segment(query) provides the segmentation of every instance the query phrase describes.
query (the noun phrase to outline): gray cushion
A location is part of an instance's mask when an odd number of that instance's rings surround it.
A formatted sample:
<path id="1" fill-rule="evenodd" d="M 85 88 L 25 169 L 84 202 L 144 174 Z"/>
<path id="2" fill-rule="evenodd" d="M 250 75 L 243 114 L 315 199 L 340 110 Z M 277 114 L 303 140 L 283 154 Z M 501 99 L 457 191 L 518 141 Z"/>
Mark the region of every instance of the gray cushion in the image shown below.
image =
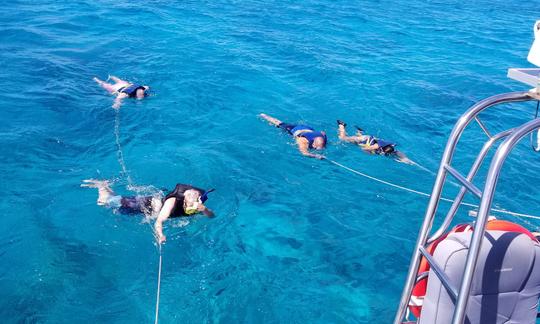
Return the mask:
<path id="1" fill-rule="evenodd" d="M 479 256 L 471 288 L 471 294 L 468 302 L 466 323 L 535 323 L 540 293 L 540 245 L 532 240 L 526 235 L 512 232 L 496 231 L 486 231 Z M 458 291 L 459 288 L 471 238 L 472 232 L 452 233 L 442 242 L 438 246 L 433 257 L 449 278 L 452 286 Z M 436 275 L 430 270 L 426 295 L 419 323 L 423 324 L 442 323 L 451 323 L 454 307 L 453 303 Z"/>

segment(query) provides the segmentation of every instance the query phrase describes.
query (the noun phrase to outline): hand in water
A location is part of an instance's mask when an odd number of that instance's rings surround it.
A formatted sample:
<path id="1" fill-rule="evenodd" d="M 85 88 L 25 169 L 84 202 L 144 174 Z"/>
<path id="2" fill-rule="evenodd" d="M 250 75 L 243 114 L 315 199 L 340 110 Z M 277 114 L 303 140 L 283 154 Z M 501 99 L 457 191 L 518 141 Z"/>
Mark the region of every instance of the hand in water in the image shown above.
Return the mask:
<path id="1" fill-rule="evenodd" d="M 165 235 L 161 235 L 158 239 L 158 243 L 161 244 L 165 242 L 166 241 L 166 237 Z"/>

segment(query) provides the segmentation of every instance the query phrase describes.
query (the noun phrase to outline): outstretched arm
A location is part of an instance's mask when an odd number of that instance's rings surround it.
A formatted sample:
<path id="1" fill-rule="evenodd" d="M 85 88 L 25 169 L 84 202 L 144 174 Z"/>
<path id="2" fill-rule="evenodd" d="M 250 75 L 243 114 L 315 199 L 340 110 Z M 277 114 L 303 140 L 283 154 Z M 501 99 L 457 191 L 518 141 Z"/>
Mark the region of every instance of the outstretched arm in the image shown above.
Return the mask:
<path id="1" fill-rule="evenodd" d="M 314 154 L 310 152 L 309 151 L 309 143 L 307 139 L 301 137 L 297 137 L 296 140 L 298 147 L 298 148 L 302 155 L 319 159 L 323 159 L 326 158 L 322 155 L 318 154 Z"/>
<path id="2" fill-rule="evenodd" d="M 399 151 L 395 151 L 394 154 L 398 161 L 406 164 L 415 165 L 416 163 L 408 158 L 406 155 Z"/>
<path id="3" fill-rule="evenodd" d="M 200 204 L 198 208 L 198 210 L 204 214 L 206 216 L 210 218 L 213 218 L 215 216 L 212 210 L 206 207 L 205 205 L 201 204 Z"/>
<path id="4" fill-rule="evenodd" d="M 280 125 L 282 122 L 279 120 L 273 117 L 267 115 L 263 113 L 262 112 L 259 116 L 267 121 L 272 125 L 276 126 L 276 127 Z"/>
<path id="5" fill-rule="evenodd" d="M 158 241 L 160 244 L 165 241 L 166 241 L 166 237 L 163 233 L 163 222 L 167 220 L 170 216 L 174 207 L 175 201 L 176 203 L 176 198 L 168 198 L 164 203 L 161 209 L 154 225 L 154 228 L 158 237 Z"/>

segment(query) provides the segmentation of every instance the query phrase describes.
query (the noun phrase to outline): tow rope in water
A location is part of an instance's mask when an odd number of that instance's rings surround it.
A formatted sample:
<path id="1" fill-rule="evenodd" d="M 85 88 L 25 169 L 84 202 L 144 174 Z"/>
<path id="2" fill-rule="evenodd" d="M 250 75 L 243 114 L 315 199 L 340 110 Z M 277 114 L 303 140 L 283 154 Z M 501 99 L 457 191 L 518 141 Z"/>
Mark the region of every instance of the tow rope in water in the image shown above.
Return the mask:
<path id="1" fill-rule="evenodd" d="M 325 158 L 325 160 L 333 164 L 346 170 L 361 176 L 383 184 L 405 191 L 426 197 L 430 197 L 431 195 L 427 193 L 409 188 L 387 181 L 374 177 L 362 172 L 353 169 L 331 159 Z M 532 219 L 540 220 L 540 216 L 537 216 L 509 211 L 505 210 L 492 208 L 491 211 L 503 214 L 511 215 L 517 217 L 531 218 Z M 479 206 L 471 203 L 462 202 L 459 204 L 466 206 L 474 208 L 479 208 Z M 444 197 L 441 197 L 440 200 L 452 203 L 455 201 Z"/>
<path id="2" fill-rule="evenodd" d="M 122 176 L 123 174 L 126 178 L 128 185 L 128 189 L 130 189 L 134 188 L 133 180 L 132 179 L 128 172 L 124 159 L 122 148 L 120 142 L 120 109 L 115 109 L 115 122 L 114 129 L 115 137 L 115 141 L 117 148 L 117 159 L 119 164 L 121 168 Z"/>
<path id="3" fill-rule="evenodd" d="M 159 311 L 160 297 L 161 274 L 162 272 L 162 246 L 160 242 L 159 244 L 159 261 L 158 272 L 157 289 L 156 296 L 155 317 L 155 324 L 158 324 Z"/>
<path id="4" fill-rule="evenodd" d="M 128 185 L 127 188 L 129 190 L 136 190 L 137 188 L 128 172 L 124 159 L 122 147 L 120 143 L 120 109 L 115 109 L 115 126 L 114 124 L 115 141 L 117 148 L 117 159 L 119 164 L 121 168 L 122 175 L 125 176 Z M 159 313 L 160 295 L 161 278 L 162 268 L 162 246 L 154 232 L 153 228 L 150 223 L 148 223 L 158 243 L 159 258 L 158 267 L 157 290 L 156 295 L 155 318 L 155 324 L 158 324 Z"/>

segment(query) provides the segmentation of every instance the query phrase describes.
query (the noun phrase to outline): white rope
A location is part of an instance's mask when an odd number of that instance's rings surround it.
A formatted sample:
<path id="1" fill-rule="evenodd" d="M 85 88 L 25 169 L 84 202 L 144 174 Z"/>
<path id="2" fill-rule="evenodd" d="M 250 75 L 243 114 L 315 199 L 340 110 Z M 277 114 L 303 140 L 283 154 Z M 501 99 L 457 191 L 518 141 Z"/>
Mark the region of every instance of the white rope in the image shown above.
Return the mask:
<path id="1" fill-rule="evenodd" d="M 130 190 L 135 187 L 133 183 L 133 181 L 127 170 L 127 168 L 124 159 L 122 148 L 120 142 L 120 109 L 114 109 L 116 110 L 115 115 L 115 124 L 114 129 L 115 137 L 115 141 L 117 148 L 117 156 L 118 162 L 122 170 L 122 174 L 125 176 L 128 183 L 128 189 Z"/>
<path id="2" fill-rule="evenodd" d="M 344 169 L 356 174 L 386 185 L 405 191 L 419 195 L 427 197 L 431 196 L 430 194 L 409 188 L 392 183 L 369 175 L 353 169 L 335 161 L 326 158 L 327 161 Z M 540 220 L 540 216 L 537 216 L 520 213 L 508 211 L 502 209 L 498 209 L 492 208 L 491 211 L 499 213 L 511 215 L 516 217 L 520 217 L 529 218 Z M 462 202 L 459 204 L 466 206 L 474 208 L 478 208 L 480 206 L 470 203 Z M 453 203 L 454 200 L 442 197 L 440 199 L 447 202 Z"/>
<path id="3" fill-rule="evenodd" d="M 159 260 L 158 273 L 157 288 L 156 297 L 155 316 L 155 324 L 158 324 L 159 311 L 160 297 L 161 274 L 162 272 L 162 254 L 161 243 L 159 243 Z"/>
<path id="4" fill-rule="evenodd" d="M 122 149 L 120 142 L 120 116 L 119 109 L 116 109 L 115 116 L 115 124 L 114 129 L 115 137 L 115 141 L 117 148 L 117 158 L 123 174 L 126 178 L 128 185 L 126 189 L 136 191 L 140 188 L 136 186 L 128 172 L 125 162 Z M 161 243 L 157 243 L 159 244 L 159 264 L 158 269 L 157 290 L 156 295 L 155 318 L 155 324 L 157 324 L 159 316 L 160 292 L 161 281 L 162 265 L 162 248 Z M 148 223 L 156 240 L 159 242 L 157 237 L 154 232 L 152 225 Z M 143 210 L 145 216 L 151 212 L 147 210 Z"/>

